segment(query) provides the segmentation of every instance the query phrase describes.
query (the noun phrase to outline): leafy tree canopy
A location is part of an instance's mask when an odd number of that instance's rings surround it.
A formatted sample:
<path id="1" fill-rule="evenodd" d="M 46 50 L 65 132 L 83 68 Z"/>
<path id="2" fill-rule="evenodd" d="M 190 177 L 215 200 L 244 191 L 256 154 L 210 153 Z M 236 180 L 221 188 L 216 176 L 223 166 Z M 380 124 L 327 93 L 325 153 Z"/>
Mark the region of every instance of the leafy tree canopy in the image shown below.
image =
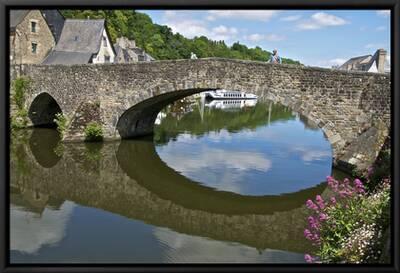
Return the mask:
<path id="1" fill-rule="evenodd" d="M 126 9 L 124 10 L 61 10 L 62 14 L 67 18 L 86 19 L 96 19 L 105 18 L 107 23 L 107 29 L 113 44 L 118 37 L 124 36 L 131 40 L 135 40 L 137 46 L 142 48 L 156 59 L 162 60 L 171 59 L 185 59 L 190 58 L 190 53 L 193 52 L 200 58 L 211 57 L 218 57 L 249 60 L 268 61 L 271 55 L 271 52 L 264 50 L 259 47 L 249 48 L 245 45 L 237 42 L 231 46 L 227 46 L 224 41 L 215 41 L 203 36 L 190 39 L 186 38 L 178 33 L 174 34 L 169 26 L 155 24 L 147 14 L 137 12 L 133 10 Z M 300 62 L 285 58 L 281 62 L 289 64 L 300 64 Z"/>

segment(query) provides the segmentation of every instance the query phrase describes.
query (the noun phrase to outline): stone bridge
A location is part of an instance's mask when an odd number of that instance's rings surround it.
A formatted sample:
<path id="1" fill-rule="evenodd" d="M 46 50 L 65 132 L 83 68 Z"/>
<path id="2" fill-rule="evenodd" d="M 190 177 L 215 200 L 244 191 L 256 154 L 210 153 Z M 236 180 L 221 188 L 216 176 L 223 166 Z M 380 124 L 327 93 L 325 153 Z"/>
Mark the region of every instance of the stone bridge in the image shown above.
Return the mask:
<path id="1" fill-rule="evenodd" d="M 102 124 L 105 139 L 131 138 L 151 134 L 156 116 L 161 109 L 173 101 L 202 91 L 214 89 L 225 89 L 249 92 L 285 105 L 305 116 L 322 129 L 332 145 L 334 161 L 336 165 L 347 167 L 357 166 L 360 170 L 366 167 L 374 160 L 382 145 L 390 127 L 390 79 L 389 75 L 358 72 L 347 72 L 328 69 L 289 65 L 277 65 L 260 62 L 212 58 L 207 59 L 158 61 L 147 63 L 122 64 L 82 65 L 65 66 L 61 65 L 27 65 L 22 68 L 22 73 L 31 78 L 32 82 L 28 91 L 26 103 L 30 118 L 34 126 L 40 126 L 52 124 L 56 112 L 62 112 L 70 122 L 64 141 L 82 140 L 85 125 L 92 120 Z"/>

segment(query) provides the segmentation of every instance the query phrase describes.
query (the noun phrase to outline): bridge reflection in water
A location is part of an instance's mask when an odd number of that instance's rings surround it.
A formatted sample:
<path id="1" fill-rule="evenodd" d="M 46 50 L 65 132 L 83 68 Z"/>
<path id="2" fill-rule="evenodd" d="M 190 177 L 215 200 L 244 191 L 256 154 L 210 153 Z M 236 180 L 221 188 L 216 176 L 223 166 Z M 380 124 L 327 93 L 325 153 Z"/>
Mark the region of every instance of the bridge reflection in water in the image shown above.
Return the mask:
<path id="1" fill-rule="evenodd" d="M 310 245 L 303 238 L 306 214 L 304 204 L 307 199 L 324 192 L 326 188 L 324 183 L 299 191 L 282 195 L 250 196 L 215 189 L 195 182 L 175 171 L 162 161 L 157 153 L 152 139 L 133 140 L 100 144 L 60 144 L 56 131 L 48 129 L 35 129 L 28 134 L 12 137 L 11 160 L 11 262 L 17 262 L 205 262 L 209 261 L 230 262 L 303 262 L 303 253 L 310 250 Z M 159 141 L 165 141 L 169 136 L 164 135 Z M 202 128 L 197 132 L 202 133 Z"/>

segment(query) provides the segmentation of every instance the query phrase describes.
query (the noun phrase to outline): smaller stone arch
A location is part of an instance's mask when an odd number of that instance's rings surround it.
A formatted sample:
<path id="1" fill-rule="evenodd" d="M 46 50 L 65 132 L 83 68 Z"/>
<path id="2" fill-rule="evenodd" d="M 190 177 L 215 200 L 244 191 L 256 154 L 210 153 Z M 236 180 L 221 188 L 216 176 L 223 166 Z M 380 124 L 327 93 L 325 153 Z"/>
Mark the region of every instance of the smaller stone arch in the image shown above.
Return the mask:
<path id="1" fill-rule="evenodd" d="M 29 108 L 28 115 L 32 122 L 34 127 L 47 127 L 49 128 L 56 127 L 56 123 L 54 121 L 57 113 L 62 113 L 61 107 L 57 102 L 49 93 L 43 92 L 36 96 L 33 100 Z"/>

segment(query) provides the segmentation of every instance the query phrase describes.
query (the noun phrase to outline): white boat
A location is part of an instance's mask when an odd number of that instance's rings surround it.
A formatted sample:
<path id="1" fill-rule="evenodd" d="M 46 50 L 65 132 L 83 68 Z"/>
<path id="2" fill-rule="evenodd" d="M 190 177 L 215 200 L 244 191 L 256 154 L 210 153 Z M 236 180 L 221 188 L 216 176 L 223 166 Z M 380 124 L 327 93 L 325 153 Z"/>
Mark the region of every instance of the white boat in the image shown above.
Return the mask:
<path id="1" fill-rule="evenodd" d="M 246 107 L 254 107 L 257 102 L 256 98 L 255 100 L 245 100 L 239 99 L 241 100 L 212 100 L 208 103 L 205 104 L 206 107 L 224 110 L 233 109 L 240 109 Z"/>
<path id="2" fill-rule="evenodd" d="M 231 100 L 231 99 L 236 100 L 237 100 L 257 99 L 259 97 L 258 96 L 253 94 L 237 91 L 229 91 L 222 89 L 223 90 L 209 91 L 203 93 L 205 97 L 210 99 L 214 99 Z"/>

